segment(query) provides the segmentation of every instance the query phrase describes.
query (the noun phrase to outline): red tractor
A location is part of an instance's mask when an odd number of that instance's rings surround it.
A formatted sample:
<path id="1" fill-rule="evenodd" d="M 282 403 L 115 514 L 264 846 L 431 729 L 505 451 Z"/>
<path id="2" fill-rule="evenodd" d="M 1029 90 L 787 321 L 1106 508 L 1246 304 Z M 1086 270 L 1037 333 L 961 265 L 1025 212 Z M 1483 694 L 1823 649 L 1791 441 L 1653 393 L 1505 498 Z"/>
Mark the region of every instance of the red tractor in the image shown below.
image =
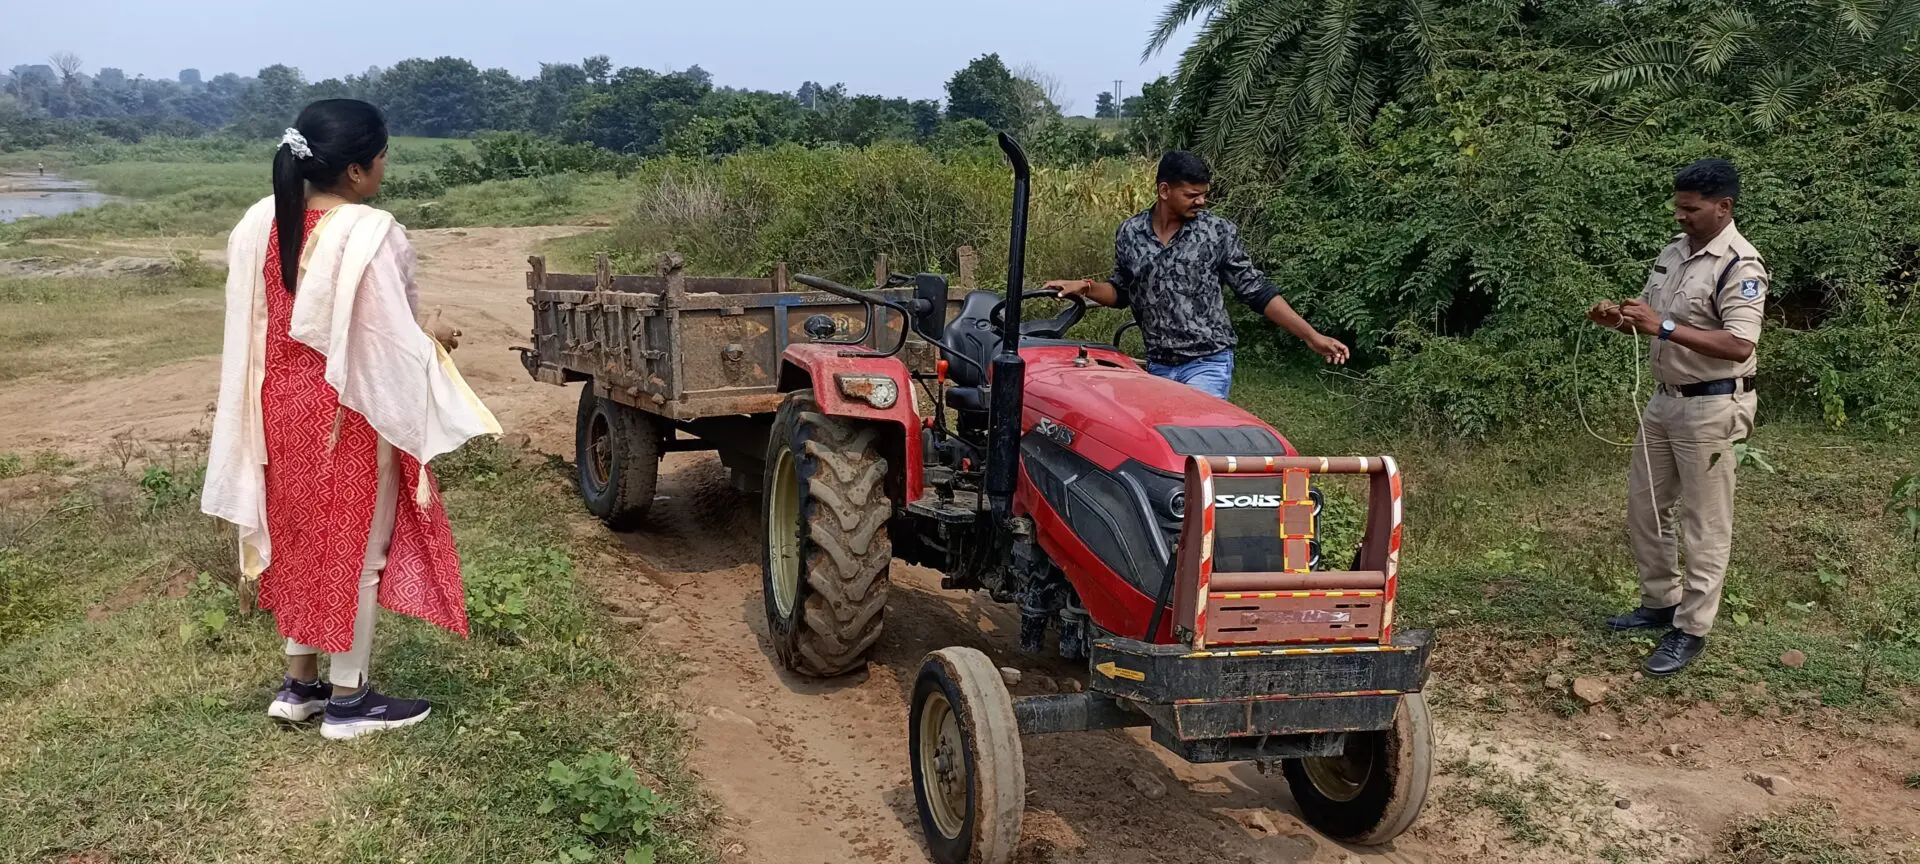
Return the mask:
<path id="1" fill-rule="evenodd" d="M 831 322 L 811 327 L 823 340 L 784 349 L 780 375 L 781 403 L 768 440 L 763 492 L 765 612 L 778 659 L 797 673 L 830 677 L 861 666 L 881 630 L 894 558 L 939 570 L 946 588 L 981 591 L 1019 608 L 1021 649 L 1038 652 L 1052 630 L 1061 656 L 1088 664 L 1084 691 L 1014 699 L 984 653 L 951 647 L 927 655 L 913 690 L 908 735 L 917 811 L 933 858 L 942 864 L 999 864 L 1010 859 L 1020 835 L 1024 796 L 1022 735 L 1147 726 L 1155 742 L 1193 762 L 1252 761 L 1282 770 L 1304 819 L 1336 840 L 1382 844 L 1408 828 L 1424 804 L 1431 772 L 1432 728 L 1423 694 L 1432 633 L 1392 627 L 1401 526 L 1401 481 L 1391 457 L 1302 457 L 1269 425 L 1235 405 L 1149 373 L 1114 344 L 1075 341 L 1068 333 L 1086 312 L 1078 297 L 1053 318 L 1023 319 L 1021 301 L 1053 294 L 1020 291 L 1030 169 L 1016 141 L 1000 136 L 1015 173 L 1007 295 L 974 290 L 949 321 L 945 279 L 928 274 L 891 280 L 914 291 L 865 292 L 814 277 L 795 276 L 808 287 L 867 304 L 871 333 L 895 313 L 939 354 L 934 374 L 914 376 L 899 356 L 906 334 L 889 350 L 832 343 Z M 1365 538 L 1348 570 L 1322 568 L 1315 525 L 1323 500 L 1311 480 L 1322 473 L 1370 477 Z M 916 378 L 932 401 L 932 417 L 923 417 L 913 397 Z"/>

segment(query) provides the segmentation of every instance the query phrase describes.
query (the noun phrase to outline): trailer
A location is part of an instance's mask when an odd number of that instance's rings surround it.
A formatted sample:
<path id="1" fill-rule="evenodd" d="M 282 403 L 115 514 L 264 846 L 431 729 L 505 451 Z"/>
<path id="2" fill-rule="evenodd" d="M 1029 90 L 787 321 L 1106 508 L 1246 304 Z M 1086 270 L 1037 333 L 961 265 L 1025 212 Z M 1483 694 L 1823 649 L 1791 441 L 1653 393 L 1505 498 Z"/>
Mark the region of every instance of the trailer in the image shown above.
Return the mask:
<path id="1" fill-rule="evenodd" d="M 742 491 L 758 492 L 772 420 L 784 397 L 782 359 L 790 346 L 817 343 L 839 346 L 842 353 L 880 357 L 900 355 L 917 375 L 932 376 L 936 366 L 930 346 L 912 334 L 900 315 L 818 290 L 796 290 L 781 262 L 770 277 L 690 276 L 680 252 L 658 254 L 655 274 L 614 274 L 608 256 L 597 256 L 595 274 L 549 273 L 543 256 L 530 257 L 527 280 L 533 317 L 530 345 L 516 348 L 528 373 L 537 381 L 558 385 L 583 384 L 575 428 L 579 490 L 590 512 L 615 528 L 631 527 L 643 518 L 654 497 L 660 457 L 675 451 L 715 451 Z M 915 278 L 889 273 L 885 255 L 874 261 L 876 293 L 901 301 L 916 297 Z M 974 283 L 977 255 L 970 247 L 956 250 L 959 268 L 955 287 L 940 286 L 954 311 Z M 787 378 L 805 372 L 788 368 Z"/>

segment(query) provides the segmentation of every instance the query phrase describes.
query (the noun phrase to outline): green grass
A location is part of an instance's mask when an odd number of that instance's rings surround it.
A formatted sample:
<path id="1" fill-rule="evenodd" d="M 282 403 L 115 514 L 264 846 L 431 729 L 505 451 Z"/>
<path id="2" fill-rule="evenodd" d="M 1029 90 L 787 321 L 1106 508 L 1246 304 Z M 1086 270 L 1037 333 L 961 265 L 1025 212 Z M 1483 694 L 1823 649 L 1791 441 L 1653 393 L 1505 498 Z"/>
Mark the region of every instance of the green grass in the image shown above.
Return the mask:
<path id="1" fill-rule="evenodd" d="M 671 657 L 622 649 L 621 637 L 572 575 L 571 502 L 552 472 L 483 444 L 441 464 L 449 508 L 468 573 L 496 575 L 534 549 L 566 563 L 545 578 L 530 580 L 524 639 L 512 642 L 481 633 L 466 642 L 408 618 L 382 617 L 374 673 L 384 689 L 434 700 L 434 717 L 404 733 L 344 744 L 278 725 L 263 714 L 285 662 L 269 615 L 242 617 L 221 581 L 192 574 L 225 569 L 231 541 L 187 503 L 156 507 L 154 490 L 194 486 L 190 473 L 140 485 L 115 471 L 86 474 L 61 500 L 10 503 L 0 524 L 0 586 L 38 598 L 0 637 L 0 861 L 69 860 L 536 861 L 583 842 L 577 824 L 539 813 L 549 763 L 604 750 L 629 756 L 641 779 L 674 807 L 662 822 L 661 861 L 709 862 L 705 841 L 713 816 L 683 764 L 687 734 L 662 707 L 676 681 Z"/>
<path id="2" fill-rule="evenodd" d="M 1827 803 L 1805 803 L 1768 815 L 1750 817 L 1733 826 L 1721 839 L 1719 850 L 1728 864 L 1892 864 L 1897 861 L 1909 861 L 1902 852 L 1872 843 L 1844 826 L 1835 807 Z M 1915 850 L 1908 846 L 1907 854 Z"/>
<path id="3" fill-rule="evenodd" d="M 566 224 L 607 224 L 629 209 L 638 190 L 634 183 L 606 172 L 494 181 L 455 187 L 429 199 L 401 199 L 379 204 L 389 208 L 401 222 L 411 228 L 471 226 L 509 227 Z"/>
<path id="4" fill-rule="evenodd" d="M 229 230 L 251 204 L 270 194 L 272 142 L 211 139 L 157 139 L 137 145 L 107 145 L 68 151 L 6 155 L 0 166 L 21 167 L 43 157 L 51 170 L 94 184 L 99 191 L 125 199 L 80 212 L 0 226 L 0 245 L 29 238 L 113 238 L 220 234 Z M 399 181 L 431 172 L 453 154 L 471 149 L 469 141 L 396 137 L 389 145 L 388 176 Z M 461 211 L 497 212 L 511 210 L 511 204 L 475 204 Z M 489 221 L 474 224 L 524 224 L 528 222 Z M 521 190 L 496 190 L 497 196 Z"/>
<path id="5" fill-rule="evenodd" d="M 48 375 L 61 380 L 76 380 L 142 371 L 176 360 L 218 353 L 222 327 L 222 273 L 204 265 L 179 266 L 162 276 L 122 275 L 0 278 L 0 383 L 35 375 Z"/>
<path id="6" fill-rule="evenodd" d="M 1714 699 L 1751 710 L 1824 704 L 1876 710 L 1902 710 L 1898 690 L 1920 686 L 1920 648 L 1895 648 L 1882 655 L 1867 689 L 1862 689 L 1861 613 L 1875 591 L 1898 589 L 1919 579 L 1896 520 L 1880 512 L 1893 477 L 1916 470 L 1911 446 L 1847 436 L 1792 419 L 1761 423 L 1751 441 L 1766 452 L 1777 473 L 1741 468 L 1733 556 L 1724 602 L 1708 651 L 1687 674 L 1664 680 L 1629 681 L 1656 636 L 1607 634 L 1600 619 L 1637 604 L 1636 577 L 1625 532 L 1626 452 L 1573 429 L 1474 444 L 1368 428 L 1337 378 L 1299 371 L 1257 371 L 1243 368 L 1235 387 L 1235 400 L 1274 424 L 1303 454 L 1392 454 L 1405 474 L 1407 531 L 1398 614 L 1409 625 L 1440 628 L 1450 643 L 1435 661 L 1478 679 L 1498 674 L 1554 711 L 1569 707 L 1538 683 L 1547 672 L 1608 677 L 1626 686 L 1628 701 L 1685 697 Z M 1790 647 L 1809 655 L 1802 669 L 1788 668 L 1777 660 Z M 1561 644 L 1573 645 L 1573 658 L 1550 668 L 1547 663 Z M 1846 589 L 1832 584 L 1833 573 L 1845 574 Z"/>

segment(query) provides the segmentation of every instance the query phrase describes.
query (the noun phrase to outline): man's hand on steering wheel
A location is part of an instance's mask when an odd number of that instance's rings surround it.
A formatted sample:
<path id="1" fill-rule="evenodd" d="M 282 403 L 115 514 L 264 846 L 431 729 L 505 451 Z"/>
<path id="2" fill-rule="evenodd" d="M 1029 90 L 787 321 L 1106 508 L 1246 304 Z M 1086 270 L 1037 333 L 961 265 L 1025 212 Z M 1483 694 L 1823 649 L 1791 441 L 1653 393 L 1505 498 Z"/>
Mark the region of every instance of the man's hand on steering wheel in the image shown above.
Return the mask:
<path id="1" fill-rule="evenodd" d="M 1065 332 L 1080 321 L 1085 315 L 1088 301 L 1078 294 L 1064 294 L 1050 287 L 1045 289 L 1024 291 L 1020 296 L 1023 300 L 1040 299 L 1063 299 L 1069 302 L 1068 308 L 1052 318 L 1021 321 L 1021 335 L 1045 338 L 1062 338 Z M 990 310 L 989 320 L 996 329 L 1003 327 L 1006 300 L 1002 299 Z"/>

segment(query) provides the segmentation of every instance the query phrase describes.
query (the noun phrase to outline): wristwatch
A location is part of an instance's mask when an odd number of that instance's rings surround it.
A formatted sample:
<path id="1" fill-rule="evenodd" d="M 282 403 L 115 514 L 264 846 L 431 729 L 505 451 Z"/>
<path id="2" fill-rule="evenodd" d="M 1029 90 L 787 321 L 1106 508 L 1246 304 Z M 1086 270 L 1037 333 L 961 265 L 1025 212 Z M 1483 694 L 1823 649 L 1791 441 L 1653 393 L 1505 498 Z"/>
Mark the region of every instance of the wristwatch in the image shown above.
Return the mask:
<path id="1" fill-rule="evenodd" d="M 1658 338 L 1663 341 L 1670 339 L 1677 326 L 1675 322 L 1671 319 L 1666 319 L 1661 322 L 1660 328 L 1658 334 Z"/>

